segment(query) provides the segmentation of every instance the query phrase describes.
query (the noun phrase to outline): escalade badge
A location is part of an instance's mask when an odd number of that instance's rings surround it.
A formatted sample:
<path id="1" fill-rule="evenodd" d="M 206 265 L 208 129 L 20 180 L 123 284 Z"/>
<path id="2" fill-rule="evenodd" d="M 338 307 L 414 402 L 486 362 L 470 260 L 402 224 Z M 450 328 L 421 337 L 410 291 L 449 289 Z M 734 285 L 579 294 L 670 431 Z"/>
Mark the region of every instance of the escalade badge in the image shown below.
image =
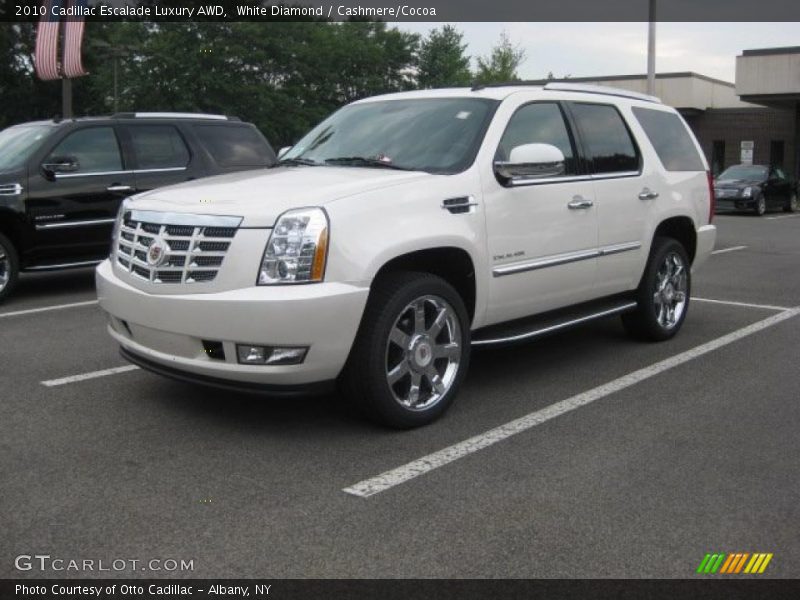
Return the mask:
<path id="1" fill-rule="evenodd" d="M 147 255 L 147 264 L 152 267 L 157 267 L 162 265 L 165 261 L 167 257 L 167 254 L 170 249 L 166 241 L 160 237 L 156 237 L 148 248 Z"/>

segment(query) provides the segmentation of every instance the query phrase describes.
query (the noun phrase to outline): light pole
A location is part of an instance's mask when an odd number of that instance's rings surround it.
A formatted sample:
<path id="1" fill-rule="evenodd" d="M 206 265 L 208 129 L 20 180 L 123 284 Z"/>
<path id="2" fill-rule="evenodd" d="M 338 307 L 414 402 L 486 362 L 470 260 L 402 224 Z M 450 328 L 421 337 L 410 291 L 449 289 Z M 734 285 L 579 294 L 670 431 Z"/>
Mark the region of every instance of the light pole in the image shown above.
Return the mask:
<path id="1" fill-rule="evenodd" d="M 647 76 L 647 93 L 650 95 L 655 95 L 655 80 L 656 26 L 656 0 L 649 0 L 649 15 L 648 38 Z"/>

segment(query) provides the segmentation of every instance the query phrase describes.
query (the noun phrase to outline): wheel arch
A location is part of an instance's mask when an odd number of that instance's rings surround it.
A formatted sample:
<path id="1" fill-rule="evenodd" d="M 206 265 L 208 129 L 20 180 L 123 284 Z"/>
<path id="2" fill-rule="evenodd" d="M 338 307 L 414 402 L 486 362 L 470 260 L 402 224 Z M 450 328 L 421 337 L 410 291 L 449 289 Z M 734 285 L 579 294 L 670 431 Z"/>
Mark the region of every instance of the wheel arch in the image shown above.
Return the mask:
<path id="1" fill-rule="evenodd" d="M 676 240 L 683 245 L 690 259 L 690 263 L 694 263 L 697 249 L 697 233 L 694 223 L 690 217 L 686 216 L 673 216 L 662 221 L 656 228 L 653 235 L 653 240 L 658 237 L 669 237 Z"/>

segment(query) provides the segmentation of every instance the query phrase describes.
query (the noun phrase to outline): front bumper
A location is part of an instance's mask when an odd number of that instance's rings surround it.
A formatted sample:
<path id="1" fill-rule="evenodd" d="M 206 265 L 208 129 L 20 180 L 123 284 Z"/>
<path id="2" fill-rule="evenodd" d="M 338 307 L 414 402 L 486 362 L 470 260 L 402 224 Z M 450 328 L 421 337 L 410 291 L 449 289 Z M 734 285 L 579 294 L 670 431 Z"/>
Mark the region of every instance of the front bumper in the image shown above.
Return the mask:
<path id="1" fill-rule="evenodd" d="M 692 270 L 699 268 L 709 257 L 714 248 L 716 239 L 716 227 L 713 225 L 705 225 L 697 229 L 697 239 L 695 257 L 692 266 Z"/>
<path id="2" fill-rule="evenodd" d="M 719 213 L 730 212 L 745 210 L 750 210 L 754 208 L 756 199 L 755 197 L 726 197 L 724 198 L 717 198 L 715 202 L 715 212 Z"/>
<path id="3" fill-rule="evenodd" d="M 218 385 L 226 381 L 244 384 L 236 387 L 264 386 L 264 391 L 274 391 L 284 386 L 291 388 L 335 379 L 344 365 L 359 326 L 369 289 L 341 283 L 324 283 L 292 286 L 256 287 L 214 293 L 157 295 L 138 290 L 116 276 L 109 260 L 97 267 L 96 278 L 100 305 L 110 316 L 109 333 L 121 345 L 125 356 L 144 367 L 163 374 Z M 237 364 L 236 343 L 270 346 L 308 346 L 309 350 L 302 364 L 257 366 Z M 203 341 L 222 343 L 225 359 L 213 358 L 205 350 Z"/>

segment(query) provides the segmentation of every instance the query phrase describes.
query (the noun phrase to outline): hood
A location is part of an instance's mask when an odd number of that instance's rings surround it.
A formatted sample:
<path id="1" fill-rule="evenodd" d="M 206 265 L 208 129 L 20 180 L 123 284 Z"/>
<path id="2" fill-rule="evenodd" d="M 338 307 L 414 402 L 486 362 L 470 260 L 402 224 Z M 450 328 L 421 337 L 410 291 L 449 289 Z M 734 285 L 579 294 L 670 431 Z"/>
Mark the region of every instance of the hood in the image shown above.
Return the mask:
<path id="1" fill-rule="evenodd" d="M 272 227 L 279 215 L 289 209 L 323 205 L 351 195 L 395 186 L 416 179 L 433 177 L 427 173 L 363 167 L 299 166 L 246 171 L 201 179 L 154 190 L 133 197 L 129 205 L 134 209 L 213 215 L 244 216 L 243 227 Z"/>

